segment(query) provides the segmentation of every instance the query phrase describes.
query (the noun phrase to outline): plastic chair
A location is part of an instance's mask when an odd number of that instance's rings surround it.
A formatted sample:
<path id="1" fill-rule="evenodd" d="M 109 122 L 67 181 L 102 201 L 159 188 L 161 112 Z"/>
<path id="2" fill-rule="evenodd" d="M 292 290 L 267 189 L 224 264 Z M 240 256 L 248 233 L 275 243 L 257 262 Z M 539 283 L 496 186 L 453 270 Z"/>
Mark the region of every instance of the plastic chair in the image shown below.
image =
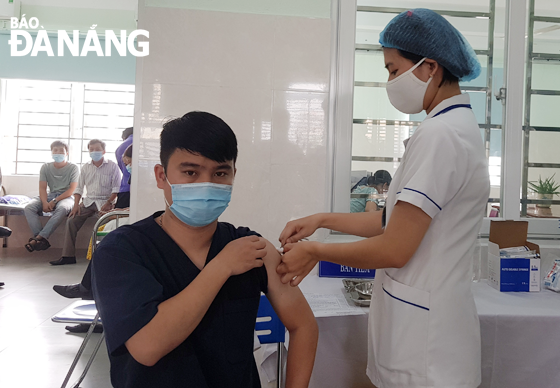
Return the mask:
<path id="1" fill-rule="evenodd" d="M 263 344 L 277 343 L 277 353 L 278 357 L 277 366 L 277 382 L 276 387 L 281 388 L 283 385 L 283 351 L 285 339 L 285 327 L 279 319 L 270 303 L 265 295 L 261 295 L 257 316 L 257 320 L 255 328 L 259 341 Z"/>
<path id="2" fill-rule="evenodd" d="M 79 301 L 73 303 L 61 311 L 51 318 L 52 322 L 71 323 L 90 323 L 89 329 L 62 384 L 61 388 L 65 388 L 87 344 L 91 338 L 96 324 L 101 322 L 99 314 L 94 301 Z M 98 241 L 98 237 L 103 237 L 110 232 L 98 232 L 99 227 L 107 222 L 113 217 L 117 216 L 117 228 L 119 225 L 119 218 L 129 216 L 129 211 L 115 211 L 101 216 L 94 226 L 92 234 L 93 241 L 92 246 L 92 252 L 94 252 Z M 81 383 L 84 379 L 104 339 L 104 333 L 102 333 L 86 365 L 82 374 L 77 382 L 71 388 L 78 388 Z"/>

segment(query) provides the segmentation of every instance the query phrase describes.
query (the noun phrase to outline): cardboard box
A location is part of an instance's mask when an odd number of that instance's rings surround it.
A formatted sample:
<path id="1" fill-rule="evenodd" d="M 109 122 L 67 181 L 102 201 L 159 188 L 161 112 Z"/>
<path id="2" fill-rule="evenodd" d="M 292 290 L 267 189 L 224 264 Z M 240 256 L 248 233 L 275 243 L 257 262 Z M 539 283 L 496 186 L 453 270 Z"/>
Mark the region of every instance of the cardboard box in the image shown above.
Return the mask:
<path id="1" fill-rule="evenodd" d="M 375 270 L 365 269 L 360 269 L 352 267 L 346 266 L 324 261 L 319 261 L 319 276 L 322 277 L 347 278 L 375 278 Z"/>
<path id="2" fill-rule="evenodd" d="M 488 248 L 488 283 L 493 287 L 502 292 L 536 292 L 540 291 L 541 278 L 540 273 L 540 259 L 508 258 L 500 258 L 500 249 L 521 246 L 526 246 L 540 254 L 540 250 L 538 245 L 527 241 L 528 221 L 491 221 Z"/>

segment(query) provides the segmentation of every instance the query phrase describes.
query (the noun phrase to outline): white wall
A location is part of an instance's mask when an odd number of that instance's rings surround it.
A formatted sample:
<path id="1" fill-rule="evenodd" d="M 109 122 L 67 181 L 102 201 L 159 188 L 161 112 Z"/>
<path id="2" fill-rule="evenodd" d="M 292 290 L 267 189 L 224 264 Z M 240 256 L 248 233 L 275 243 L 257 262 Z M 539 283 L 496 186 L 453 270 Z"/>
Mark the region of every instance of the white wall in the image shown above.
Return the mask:
<path id="1" fill-rule="evenodd" d="M 327 127 L 329 95 L 331 20 L 323 16 L 331 1 L 322 0 L 314 2 L 321 5 L 319 17 L 309 17 L 309 10 L 299 13 L 292 8 L 288 16 L 253 12 L 240 5 L 238 13 L 179 8 L 149 7 L 141 4 L 139 8 L 139 28 L 150 31 L 150 55 L 137 61 L 136 102 L 135 131 L 135 158 L 133 162 L 138 179 L 133 180 L 131 204 L 134 218 L 140 219 L 164 208 L 163 195 L 156 186 L 152 167 L 159 162 L 159 136 L 163 119 L 180 116 L 192 110 L 204 110 L 220 116 L 232 127 L 238 139 L 239 147 L 238 171 L 234 186 L 232 202 L 220 220 L 250 227 L 275 243 L 286 222 L 293 218 L 328 210 L 326 181 L 327 167 Z M 225 2 L 227 11 L 232 11 L 230 2 Z M 252 1 L 241 1 L 240 4 L 251 5 Z"/>

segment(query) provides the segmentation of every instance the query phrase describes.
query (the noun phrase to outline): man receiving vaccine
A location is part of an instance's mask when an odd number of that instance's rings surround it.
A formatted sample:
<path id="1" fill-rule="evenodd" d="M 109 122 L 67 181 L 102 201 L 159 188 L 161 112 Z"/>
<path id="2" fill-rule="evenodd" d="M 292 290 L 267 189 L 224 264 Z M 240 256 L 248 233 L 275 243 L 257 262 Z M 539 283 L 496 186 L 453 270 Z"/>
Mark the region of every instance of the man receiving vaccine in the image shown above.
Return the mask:
<path id="1" fill-rule="evenodd" d="M 92 260 L 94 298 L 103 322 L 111 365 L 111 382 L 115 388 L 135 387 L 252 388 L 261 387 L 253 353 L 254 328 L 261 292 L 265 293 L 279 317 L 290 333 L 287 367 L 286 388 L 307 387 L 313 366 L 318 334 L 317 323 L 300 290 L 281 283 L 276 270 L 281 257 L 272 244 L 250 229 L 217 221 L 229 204 L 236 174 L 237 144 L 235 134 L 223 120 L 206 112 L 191 112 L 165 124 L 161 133 L 160 164 L 154 168 L 157 185 L 163 192 L 166 208 L 134 224 L 120 227 L 103 239 Z"/>

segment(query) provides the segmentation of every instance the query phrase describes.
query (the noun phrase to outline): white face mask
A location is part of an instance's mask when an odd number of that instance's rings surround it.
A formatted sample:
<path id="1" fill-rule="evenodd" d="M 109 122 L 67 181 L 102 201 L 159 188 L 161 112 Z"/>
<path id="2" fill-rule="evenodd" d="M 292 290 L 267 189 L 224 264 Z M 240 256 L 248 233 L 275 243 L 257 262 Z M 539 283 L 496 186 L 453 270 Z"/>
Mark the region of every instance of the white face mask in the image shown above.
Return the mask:
<path id="1" fill-rule="evenodd" d="M 431 77 L 426 83 L 417 78 L 412 72 L 423 63 L 426 58 L 424 58 L 407 71 L 391 81 L 387 82 L 386 89 L 391 104 L 400 111 L 406 114 L 415 114 L 420 113 L 423 109 L 423 104 L 424 98 L 427 88 L 433 78 Z"/>

